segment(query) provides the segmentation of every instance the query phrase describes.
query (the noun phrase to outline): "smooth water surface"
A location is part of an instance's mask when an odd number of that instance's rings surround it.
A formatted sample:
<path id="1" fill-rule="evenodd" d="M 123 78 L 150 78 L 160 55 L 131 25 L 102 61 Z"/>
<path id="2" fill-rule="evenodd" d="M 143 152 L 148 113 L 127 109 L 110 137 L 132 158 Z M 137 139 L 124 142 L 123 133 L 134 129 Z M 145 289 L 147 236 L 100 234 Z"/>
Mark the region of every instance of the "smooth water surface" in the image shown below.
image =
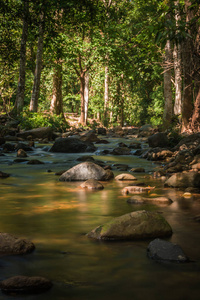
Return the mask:
<path id="1" fill-rule="evenodd" d="M 95 192 L 86 191 L 79 188 L 80 182 L 59 182 L 55 172 L 66 169 L 78 163 L 75 159 L 84 154 L 64 154 L 45 152 L 38 146 L 37 150 L 29 154 L 31 159 L 36 158 L 44 161 L 45 165 L 28 165 L 24 163 L 12 163 L 16 153 L 0 157 L 0 170 L 12 174 L 9 178 L 0 180 L 0 231 L 10 233 L 20 237 L 27 238 L 34 242 L 36 249 L 33 253 L 22 256 L 0 256 L 0 281 L 15 275 L 41 276 L 51 279 L 54 287 L 49 291 L 40 295 L 10 296 L 0 294 L 0 299 L 60 300 L 64 299 L 79 300 L 102 299 L 107 300 L 152 299 L 199 299 L 200 289 L 200 224 L 194 221 L 194 216 L 200 215 L 200 197 L 197 195 L 192 198 L 181 198 L 183 192 L 164 188 L 162 181 L 152 179 L 151 174 L 156 166 L 150 162 L 135 156 L 101 156 L 99 150 L 93 157 L 111 164 L 120 163 L 125 163 L 132 167 L 144 167 L 146 172 L 142 174 L 134 174 L 138 179 L 156 187 L 152 194 L 169 196 L 173 201 L 172 205 L 162 206 L 153 204 L 131 205 L 126 202 L 129 196 L 123 196 L 120 191 L 128 183 L 112 181 L 104 183 L 104 190 Z M 112 218 L 133 211 L 142 209 L 160 211 L 173 228 L 173 235 L 169 240 L 180 245 L 193 262 L 185 264 L 157 263 L 147 258 L 146 251 L 149 241 L 105 242 L 94 241 L 88 238 L 85 234 L 97 226 L 106 222 Z M 112 144 L 104 145 L 98 145 L 99 149 L 111 148 L 117 144 L 119 139 L 111 139 Z M 123 172 L 115 171 L 115 175 Z M 127 143 L 130 141 L 120 139 Z"/>

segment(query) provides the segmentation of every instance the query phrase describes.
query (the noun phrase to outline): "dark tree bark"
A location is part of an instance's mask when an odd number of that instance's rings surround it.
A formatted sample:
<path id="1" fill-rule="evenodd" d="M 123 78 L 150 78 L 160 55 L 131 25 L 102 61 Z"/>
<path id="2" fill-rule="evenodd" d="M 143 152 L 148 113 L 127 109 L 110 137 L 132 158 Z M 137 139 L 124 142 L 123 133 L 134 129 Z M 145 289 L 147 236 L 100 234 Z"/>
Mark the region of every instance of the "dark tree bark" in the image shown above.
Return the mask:
<path id="1" fill-rule="evenodd" d="M 17 89 L 17 94 L 14 107 L 13 113 L 19 115 L 22 110 L 23 110 L 24 104 L 25 85 L 26 65 L 26 46 L 28 34 L 28 29 L 29 9 L 29 0 L 25 0 L 27 1 L 24 1 L 24 10 L 23 25 L 21 41 L 20 58 L 20 62 L 19 77 Z"/>
<path id="2" fill-rule="evenodd" d="M 165 47 L 165 52 L 164 71 L 164 97 L 165 103 L 163 117 L 163 125 L 164 129 L 167 129 L 171 123 L 172 117 L 172 107 L 173 109 L 172 100 L 172 93 L 171 78 L 172 58 L 171 45 L 169 40 L 168 40 Z"/>
<path id="3" fill-rule="evenodd" d="M 33 86 L 31 99 L 30 104 L 30 111 L 35 112 L 37 112 L 38 108 L 38 102 L 40 90 L 40 82 L 42 67 L 43 46 L 44 35 L 45 19 L 45 15 L 44 11 L 43 11 L 40 16 L 39 35 L 38 40 L 38 44 L 36 60 L 36 64 L 34 77 L 34 81 Z"/>
<path id="4" fill-rule="evenodd" d="M 53 92 L 50 109 L 50 112 L 54 114 L 63 116 L 64 119 L 63 107 L 62 88 L 62 63 L 61 61 L 57 61 L 55 67 L 54 66 L 53 83 Z"/>

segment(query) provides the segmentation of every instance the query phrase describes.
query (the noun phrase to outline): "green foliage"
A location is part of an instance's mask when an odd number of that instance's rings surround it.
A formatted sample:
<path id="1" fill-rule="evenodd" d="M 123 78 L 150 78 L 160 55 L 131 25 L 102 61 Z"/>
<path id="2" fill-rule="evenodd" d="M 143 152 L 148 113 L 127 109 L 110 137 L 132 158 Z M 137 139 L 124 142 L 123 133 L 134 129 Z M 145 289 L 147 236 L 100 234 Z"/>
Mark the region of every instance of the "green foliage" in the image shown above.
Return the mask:
<path id="1" fill-rule="evenodd" d="M 69 124 L 64 120 L 62 116 L 53 115 L 42 113 L 27 112 L 29 111 L 25 112 L 19 117 L 19 119 L 21 128 L 25 130 L 28 130 L 40 127 L 51 127 L 53 130 L 61 132 L 65 132 L 68 127 L 69 129 Z"/>

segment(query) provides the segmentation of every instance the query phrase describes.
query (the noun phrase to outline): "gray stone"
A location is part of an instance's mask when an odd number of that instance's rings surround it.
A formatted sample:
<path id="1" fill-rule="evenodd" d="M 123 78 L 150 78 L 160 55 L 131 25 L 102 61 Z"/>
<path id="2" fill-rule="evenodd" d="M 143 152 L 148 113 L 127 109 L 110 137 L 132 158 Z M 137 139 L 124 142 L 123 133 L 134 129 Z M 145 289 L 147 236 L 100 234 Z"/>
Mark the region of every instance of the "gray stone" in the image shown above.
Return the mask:
<path id="1" fill-rule="evenodd" d="M 155 239 L 148 245 L 147 252 L 149 258 L 160 261 L 167 261 L 183 263 L 188 261 L 188 258 L 184 253 L 180 246 L 164 240 L 159 239 Z"/>
<path id="2" fill-rule="evenodd" d="M 112 179 L 114 176 L 112 171 L 110 170 L 105 170 L 100 166 L 92 162 L 84 162 L 75 166 L 64 173 L 60 176 L 59 180 L 62 181 L 84 181 L 90 179 L 94 179 L 102 181 L 106 181 Z"/>
<path id="3" fill-rule="evenodd" d="M 105 240 L 131 240 L 152 238 L 168 236 L 172 235 L 172 230 L 170 226 L 167 222 L 162 215 L 156 212 L 152 212 L 143 210 L 144 211 L 138 211 L 129 213 L 113 219 L 107 223 L 103 225 L 99 226 L 87 234 L 88 237 L 96 239 Z"/>

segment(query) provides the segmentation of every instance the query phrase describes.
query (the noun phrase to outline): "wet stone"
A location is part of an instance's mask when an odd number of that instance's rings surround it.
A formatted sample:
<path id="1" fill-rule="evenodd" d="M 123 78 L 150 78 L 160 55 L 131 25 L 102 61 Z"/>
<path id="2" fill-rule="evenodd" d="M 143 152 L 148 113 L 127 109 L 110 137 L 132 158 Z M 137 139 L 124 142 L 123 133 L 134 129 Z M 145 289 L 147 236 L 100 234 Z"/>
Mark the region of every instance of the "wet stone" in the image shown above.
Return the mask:
<path id="1" fill-rule="evenodd" d="M 10 278 L 9 278 L 0 282 L 0 287 L 3 293 L 10 294 L 35 294 L 44 292 L 50 289 L 53 285 L 51 281 L 45 278 L 41 277 L 35 277 L 19 276 L 15 276 Z"/>

